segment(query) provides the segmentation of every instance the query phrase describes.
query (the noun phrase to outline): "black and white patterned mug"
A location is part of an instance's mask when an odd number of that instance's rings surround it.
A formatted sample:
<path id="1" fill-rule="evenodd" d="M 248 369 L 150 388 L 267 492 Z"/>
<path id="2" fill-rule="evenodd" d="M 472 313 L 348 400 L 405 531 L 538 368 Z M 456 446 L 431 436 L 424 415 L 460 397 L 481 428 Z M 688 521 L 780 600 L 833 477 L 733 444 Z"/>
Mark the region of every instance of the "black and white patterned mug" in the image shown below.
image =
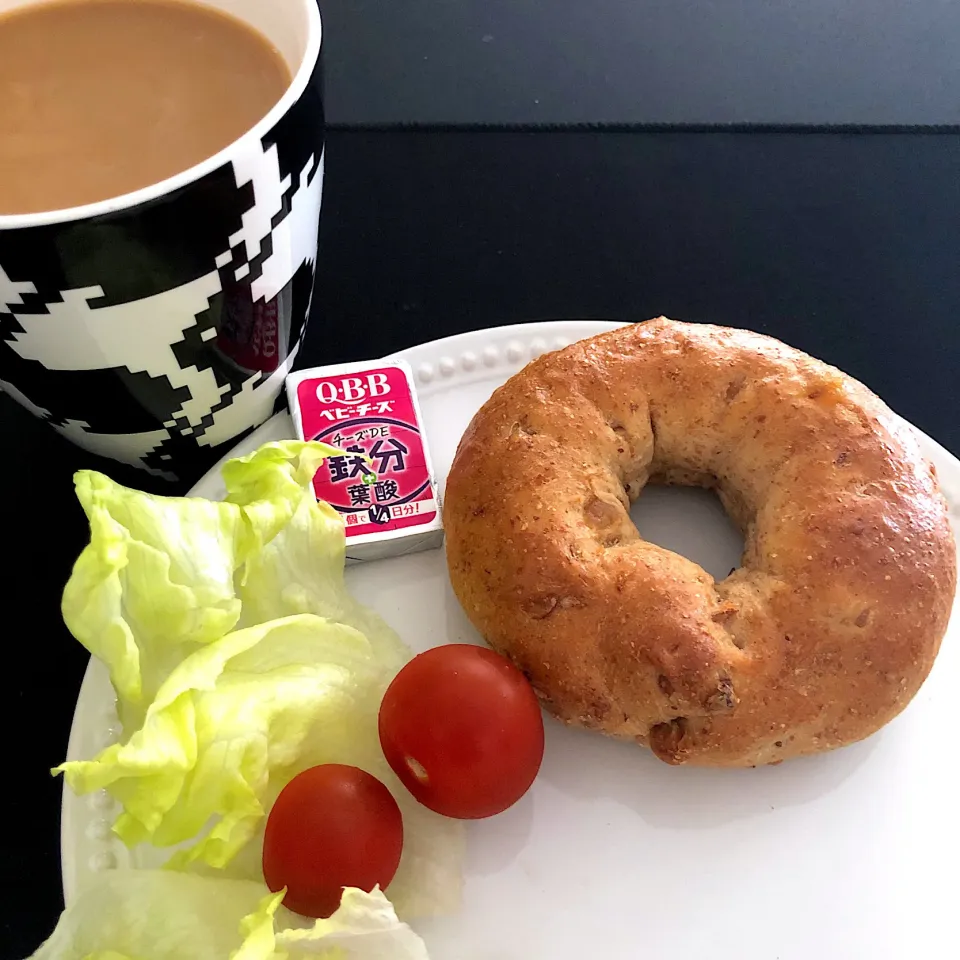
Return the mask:
<path id="1" fill-rule="evenodd" d="M 258 124 L 215 156 L 178 175 L 125 196 L 72 209 L 24 215 L 0 215 L 0 388 L 81 447 L 173 479 L 194 479 L 224 453 L 229 442 L 271 416 L 302 339 L 312 300 L 324 166 L 324 132 L 320 68 L 321 24 L 316 0 L 197 0 L 236 15 L 262 33 L 284 57 L 294 78 L 282 98 Z"/>

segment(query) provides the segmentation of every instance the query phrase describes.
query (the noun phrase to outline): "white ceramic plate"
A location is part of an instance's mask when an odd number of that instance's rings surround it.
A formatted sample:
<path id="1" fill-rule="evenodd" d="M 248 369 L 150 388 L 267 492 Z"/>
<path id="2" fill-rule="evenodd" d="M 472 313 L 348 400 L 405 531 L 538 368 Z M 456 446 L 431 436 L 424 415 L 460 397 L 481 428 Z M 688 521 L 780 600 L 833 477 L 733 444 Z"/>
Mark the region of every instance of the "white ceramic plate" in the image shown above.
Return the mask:
<path id="1" fill-rule="evenodd" d="M 960 672 L 960 615 L 955 617 L 932 675 L 903 716 L 866 742 L 826 755 L 755 770 L 715 771 L 668 767 L 639 748 L 548 723 L 545 761 L 535 787 L 518 805 L 499 817 L 469 825 L 463 910 L 456 915 L 416 924 L 435 960 L 870 960 L 955 957 L 956 865 L 960 860 L 960 817 L 956 816 L 956 679 Z M 471 417 L 496 386 L 536 355 L 616 325 L 588 321 L 541 323 L 465 334 L 402 351 L 416 373 L 426 430 L 440 479 L 445 478 L 461 433 Z M 356 596 L 379 611 L 414 649 L 477 639 L 450 590 L 442 550 L 350 567 L 347 582 Z M 644 536 L 696 559 L 720 578 L 739 562 L 740 539 L 711 495 L 693 491 L 650 489 L 632 512 Z M 115 810 L 105 793 L 79 799 L 64 791 L 61 862 L 68 901 L 88 873 L 131 862 L 131 855 L 109 832 Z M 89 758 L 117 734 L 112 692 L 102 665 L 92 662 L 83 681 L 69 744 L 70 759 Z M 925 453 L 935 462 L 960 529 L 960 462 L 924 436 Z M 248 452 L 264 441 L 292 436 L 290 418 L 280 414 L 240 444 L 235 453 Z M 193 493 L 216 498 L 223 494 L 217 470 L 198 483 Z"/>

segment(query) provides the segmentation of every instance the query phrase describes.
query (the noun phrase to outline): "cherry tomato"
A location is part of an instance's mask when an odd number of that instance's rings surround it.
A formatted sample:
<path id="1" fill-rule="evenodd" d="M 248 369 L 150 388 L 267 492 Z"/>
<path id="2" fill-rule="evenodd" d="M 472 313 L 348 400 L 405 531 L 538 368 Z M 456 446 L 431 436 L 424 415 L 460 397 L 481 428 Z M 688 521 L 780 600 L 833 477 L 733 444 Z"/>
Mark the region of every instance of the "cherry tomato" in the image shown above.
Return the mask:
<path id="1" fill-rule="evenodd" d="M 537 698 L 523 674 L 505 658 L 486 648 L 461 643 L 436 647 L 415 657 L 395 677 L 383 697 L 379 713 L 379 735 L 385 757 L 396 774 L 417 800 L 439 814 L 462 819 L 479 819 L 499 813 L 511 806 L 529 789 L 539 770 L 545 746 L 542 717 Z"/>
<path id="2" fill-rule="evenodd" d="M 351 765 L 327 764 L 304 770 L 283 788 L 267 818 L 263 848 L 263 875 L 269 890 L 276 891 L 288 887 L 283 904 L 306 918 L 328 917 L 338 908 L 344 887 L 356 887 L 368 892 L 378 885 L 384 889 L 393 878 L 400 860 L 403 838 L 402 816 L 399 807 L 386 786 L 375 777 Z"/>

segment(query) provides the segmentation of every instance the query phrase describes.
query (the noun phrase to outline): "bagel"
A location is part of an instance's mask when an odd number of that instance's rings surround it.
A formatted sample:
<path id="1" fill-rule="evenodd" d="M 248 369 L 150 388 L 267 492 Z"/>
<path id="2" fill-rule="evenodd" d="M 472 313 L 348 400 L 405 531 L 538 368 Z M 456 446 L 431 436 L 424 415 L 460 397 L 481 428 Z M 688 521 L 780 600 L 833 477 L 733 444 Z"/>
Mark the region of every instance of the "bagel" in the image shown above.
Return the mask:
<path id="1" fill-rule="evenodd" d="M 709 766 L 756 766 L 841 747 L 873 734 L 906 707 L 929 673 L 948 623 L 956 584 L 956 547 L 934 469 L 923 457 L 912 429 L 863 385 L 834 368 L 762 334 L 661 318 L 611 331 L 538 358 L 500 387 L 474 417 L 459 444 L 446 484 L 444 519 L 449 576 L 458 600 L 481 636 L 525 672 L 546 709 L 564 722 L 647 745 L 663 762 Z M 712 487 L 745 538 L 741 566 L 719 583 L 694 562 L 640 538 L 627 510 L 647 482 Z"/>

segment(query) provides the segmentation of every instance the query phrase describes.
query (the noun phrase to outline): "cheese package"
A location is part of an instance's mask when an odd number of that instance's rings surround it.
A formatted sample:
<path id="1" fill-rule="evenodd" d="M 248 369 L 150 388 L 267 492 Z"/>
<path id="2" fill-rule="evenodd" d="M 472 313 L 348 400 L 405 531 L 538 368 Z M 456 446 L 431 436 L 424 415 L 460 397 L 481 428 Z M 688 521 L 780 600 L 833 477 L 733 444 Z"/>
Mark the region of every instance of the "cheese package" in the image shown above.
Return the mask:
<path id="1" fill-rule="evenodd" d="M 410 368 L 403 360 L 384 360 L 310 368 L 292 373 L 285 379 L 289 408 L 299 439 L 318 440 L 340 448 L 345 453 L 324 460 L 313 482 L 317 499 L 328 502 L 345 518 L 347 563 L 371 560 L 439 547 L 442 542 L 441 505 Z"/>

